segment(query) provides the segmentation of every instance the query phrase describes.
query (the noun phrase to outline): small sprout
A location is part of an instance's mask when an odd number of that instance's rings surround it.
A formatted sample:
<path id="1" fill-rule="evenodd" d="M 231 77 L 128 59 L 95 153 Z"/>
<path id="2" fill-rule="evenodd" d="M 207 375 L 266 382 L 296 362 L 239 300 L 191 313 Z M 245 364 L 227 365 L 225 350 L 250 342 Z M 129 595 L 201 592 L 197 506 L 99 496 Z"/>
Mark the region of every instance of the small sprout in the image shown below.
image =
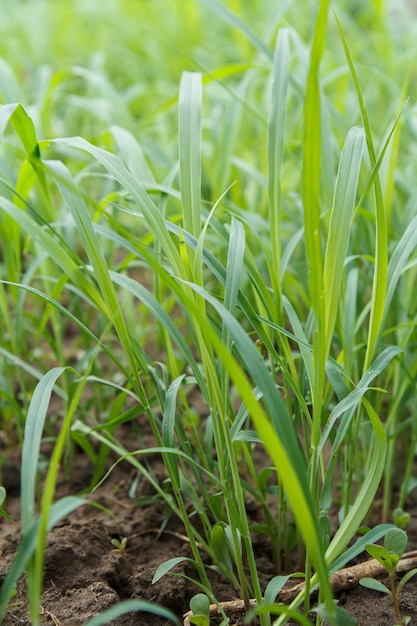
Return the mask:
<path id="1" fill-rule="evenodd" d="M 131 576 L 134 577 L 134 571 L 126 552 L 127 538 L 123 537 L 122 539 L 112 538 L 111 542 L 114 547 L 112 552 L 121 554 L 125 562 Z"/>
<path id="2" fill-rule="evenodd" d="M 127 542 L 127 538 L 125 537 L 120 540 L 116 538 L 112 538 L 111 541 L 112 545 L 116 548 L 111 552 L 118 552 L 123 553 L 126 547 Z"/>
<path id="3" fill-rule="evenodd" d="M 189 622 L 195 626 L 210 626 L 210 603 L 208 598 L 204 593 L 200 593 L 192 597 L 190 601 L 190 608 L 193 614 L 189 618 Z"/>
<path id="4" fill-rule="evenodd" d="M 402 509 L 403 508 L 396 508 L 393 512 L 393 516 L 394 522 L 398 528 L 404 530 L 407 526 L 410 520 L 410 514 Z"/>
<path id="5" fill-rule="evenodd" d="M 410 618 L 402 617 L 399 607 L 398 598 L 400 591 L 404 586 L 417 572 L 417 568 L 410 570 L 402 579 L 398 585 L 395 584 L 395 570 L 398 563 L 405 551 L 408 539 L 405 531 L 399 528 L 393 528 L 388 531 L 384 540 L 384 546 L 369 544 L 365 546 L 367 552 L 387 569 L 390 580 L 390 589 L 380 582 L 372 578 L 364 578 L 360 580 L 360 584 L 365 587 L 370 589 L 391 595 L 395 611 L 397 622 L 397 626 L 404 626 L 409 623 Z"/>

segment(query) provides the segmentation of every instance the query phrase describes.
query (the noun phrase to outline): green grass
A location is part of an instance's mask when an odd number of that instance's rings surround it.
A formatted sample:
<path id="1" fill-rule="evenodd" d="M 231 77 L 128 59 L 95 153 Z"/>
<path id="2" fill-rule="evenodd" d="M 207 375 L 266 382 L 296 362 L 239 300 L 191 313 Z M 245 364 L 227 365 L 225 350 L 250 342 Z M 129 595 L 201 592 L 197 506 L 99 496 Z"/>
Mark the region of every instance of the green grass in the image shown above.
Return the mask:
<path id="1" fill-rule="evenodd" d="M 192 549 L 196 586 L 216 602 L 202 557 L 204 551 L 245 602 L 257 598 L 262 626 L 284 624 L 295 609 L 310 612 L 309 591 L 320 585 L 317 623 L 326 615 L 332 624 L 347 624 L 349 618 L 335 605 L 327 576 L 386 533 L 392 509 L 404 505 L 413 480 L 415 442 L 416 308 L 413 289 L 416 271 L 415 138 L 415 73 L 412 55 L 403 55 L 405 39 L 412 45 L 417 21 L 389 14 L 389 7 L 378 1 L 354 10 L 348 2 L 336 2 L 334 15 L 326 1 L 309 3 L 304 17 L 291 4 L 190 2 L 180 14 L 172 3 L 161 13 L 155 3 L 100 3 L 95 49 L 83 34 L 98 13 L 97 2 L 78 3 L 69 17 L 53 2 L 33 3 L 31 27 L 24 23 L 27 2 L 7 3 L 0 47 L 5 58 L 0 64 L 0 238 L 0 309 L 3 322 L 0 364 L 2 427 L 9 448 L 23 448 L 22 543 L 1 595 L 2 616 L 17 578 L 26 570 L 32 622 L 38 623 L 46 533 L 56 520 L 87 500 L 76 497 L 53 502 L 59 461 L 76 442 L 96 466 L 91 490 L 105 477 L 110 449 L 145 475 L 183 523 Z M 281 584 L 273 578 L 267 592 L 261 587 L 252 542 L 255 532 L 268 534 L 279 573 L 284 553 L 291 551 L 296 534 L 304 548 L 306 590 L 287 608 L 271 609 Z M 117 439 L 117 426 L 145 412 L 169 477 L 170 493 L 158 486 L 141 461 L 142 449 L 130 455 Z M 40 503 L 35 488 L 40 442 L 45 435 L 56 441 Z M 378 489 L 384 496 L 379 525 L 357 540 Z M 244 505 L 250 493 L 265 518 L 258 527 L 251 527 Z M 198 388 L 209 418 L 196 417 L 188 401 L 188 392 Z M 263 446 L 272 464 L 259 473 L 252 460 L 253 446 Z M 61 413 L 44 422 L 52 390 L 61 397 Z M 340 527 L 330 536 L 330 510 L 339 510 Z M 161 565 L 154 580 L 169 573 L 180 557 Z M 35 45 L 41 23 L 49 35 L 48 44 Z M 80 332 L 68 343 L 67 325 L 76 324 Z M 277 518 L 268 510 L 271 498 L 277 499 Z M 198 531 L 189 513 L 190 505 L 200 522 Z M 209 19 L 213 36 L 204 37 Z"/>

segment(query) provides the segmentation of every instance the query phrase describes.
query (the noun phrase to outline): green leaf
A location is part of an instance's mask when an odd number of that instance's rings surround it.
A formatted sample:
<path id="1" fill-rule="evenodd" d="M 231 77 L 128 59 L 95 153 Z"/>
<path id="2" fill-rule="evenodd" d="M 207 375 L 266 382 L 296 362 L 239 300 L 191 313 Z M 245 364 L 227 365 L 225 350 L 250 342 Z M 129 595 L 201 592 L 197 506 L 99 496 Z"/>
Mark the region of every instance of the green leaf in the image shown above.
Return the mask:
<path id="1" fill-rule="evenodd" d="M 351 546 L 347 549 L 331 564 L 330 569 L 331 574 L 342 568 L 350 561 L 363 552 L 365 548 L 369 543 L 377 541 L 383 537 L 389 529 L 393 527 L 391 524 L 381 524 L 367 532 L 361 537 Z"/>
<path id="2" fill-rule="evenodd" d="M 391 257 L 388 268 L 388 284 L 386 297 L 385 299 L 384 318 L 386 317 L 397 287 L 400 278 L 406 266 L 406 264 L 410 255 L 417 245 L 417 215 L 410 222 L 407 227 L 401 238 L 398 242 Z"/>
<path id="3" fill-rule="evenodd" d="M 23 531 L 25 532 L 33 522 L 35 514 L 35 489 L 40 446 L 44 425 L 52 391 L 57 380 L 67 368 L 57 367 L 47 372 L 37 385 L 33 394 L 29 408 L 26 421 L 22 451 L 21 480 L 22 522 Z"/>
<path id="4" fill-rule="evenodd" d="M 176 557 L 166 561 L 159 566 L 156 571 L 152 580 L 152 584 L 155 584 L 157 582 L 173 568 L 180 563 L 187 561 L 190 562 L 195 562 L 191 559 L 186 557 Z"/>
<path id="5" fill-rule="evenodd" d="M 171 611 L 155 603 L 144 600 L 126 600 L 104 611 L 104 612 L 88 621 L 84 626 L 105 626 L 118 617 L 127 613 L 134 611 L 150 613 L 169 620 L 180 626 L 180 621 Z"/>
<path id="6" fill-rule="evenodd" d="M 220 522 L 213 527 L 210 534 L 210 546 L 218 562 L 222 564 L 227 570 L 233 570 L 233 565 L 230 552 L 229 542 L 225 531 L 224 524 Z"/>
<path id="7" fill-rule="evenodd" d="M 377 580 L 372 578 L 367 577 L 360 579 L 359 584 L 362 586 L 369 589 L 387 594 L 388 594 L 392 593 L 390 591 L 384 584 Z"/>
<path id="8" fill-rule="evenodd" d="M 341 288 L 354 208 L 365 137 L 362 128 L 354 127 L 349 132 L 341 155 L 334 196 L 334 200 L 331 213 L 324 265 L 325 305 L 326 353 L 329 350 L 333 335 L 339 302 L 339 294 Z"/>
<path id="9" fill-rule="evenodd" d="M 264 595 L 264 600 L 265 604 L 272 604 L 291 576 L 287 575 L 288 576 L 276 576 L 271 579 L 268 584 L 265 590 Z"/>
<path id="10" fill-rule="evenodd" d="M 399 593 L 406 583 L 413 577 L 417 574 L 417 568 L 414 568 L 406 573 L 397 586 L 397 594 L 399 594 Z"/>
<path id="11" fill-rule="evenodd" d="M 323 276 L 323 255 L 321 233 L 321 202 L 320 193 L 322 156 L 321 145 L 322 141 L 321 114 L 321 92 L 319 82 L 319 67 L 325 44 L 329 4 L 329 0 L 321 0 L 319 3 L 313 39 L 310 52 L 310 60 L 304 109 L 304 129 L 302 179 L 302 197 L 304 212 L 305 245 L 308 264 L 308 275 L 309 293 L 312 311 L 314 315 L 313 351 L 314 363 L 312 387 L 311 387 L 313 410 L 312 446 L 318 445 L 320 436 L 322 405 L 325 381 L 326 345 L 326 338 Z M 333 606 L 329 606 L 329 610 L 333 611 Z"/>
<path id="12" fill-rule="evenodd" d="M 362 397 L 362 402 L 367 412 L 370 422 L 373 434 L 371 460 L 365 480 L 359 493 L 344 520 L 334 536 L 326 553 L 326 558 L 330 563 L 345 549 L 347 542 L 351 539 L 362 522 L 372 503 L 384 471 L 387 445 L 387 440 L 385 430 L 376 412 L 366 399 Z"/>
<path id="13" fill-rule="evenodd" d="M 195 616 L 204 616 L 207 623 L 207 618 L 209 618 L 210 612 L 210 603 L 209 599 L 206 594 L 200 593 L 192 597 L 190 601 L 190 608 L 192 612 L 193 612 Z M 204 626 L 204 622 L 201 622 L 202 626 Z"/>
<path id="14" fill-rule="evenodd" d="M 375 193 L 376 239 L 375 252 L 375 261 L 369 326 L 364 369 L 368 368 L 372 360 L 383 322 L 388 276 L 388 256 L 387 227 L 383 195 L 378 171 L 377 171 L 373 182 Z M 354 83 L 361 112 L 371 167 L 375 168 L 377 162 L 368 113 L 351 54 L 340 21 L 336 18 L 351 75 Z"/>
<path id="15" fill-rule="evenodd" d="M 348 611 L 339 606 L 336 606 L 334 615 L 330 616 L 327 606 L 321 605 L 313 610 L 323 618 L 330 621 L 333 626 L 356 626 L 357 622 L 356 618 L 350 615 Z"/>
<path id="16" fill-rule="evenodd" d="M 405 551 L 407 546 L 408 540 L 407 533 L 403 530 L 399 528 L 393 528 L 387 532 L 384 541 L 384 545 L 387 550 L 396 554 L 400 558 Z"/>
<path id="17" fill-rule="evenodd" d="M 2 506 L 6 498 L 6 491 L 4 487 L 2 486 L 0 486 L 0 506 Z"/>
<path id="18" fill-rule="evenodd" d="M 26 151 L 27 151 L 29 158 L 39 159 L 40 153 L 35 128 L 33 122 L 21 104 L 7 104 L 0 107 L 0 137 L 3 135 L 6 124 L 10 121 L 21 140 Z"/>
<path id="19" fill-rule="evenodd" d="M 80 137 L 56 139 L 56 144 L 71 147 L 85 151 L 95 158 L 99 162 L 100 162 L 121 186 L 130 193 L 137 206 L 135 213 L 142 212 L 155 239 L 159 241 L 174 269 L 178 276 L 185 276 L 183 266 L 180 255 L 170 237 L 163 219 L 157 207 L 150 199 L 143 186 L 127 169 L 123 164 L 119 158 L 109 152 L 95 146 Z"/>
<path id="20" fill-rule="evenodd" d="M 396 554 L 389 551 L 385 547 L 378 545 L 368 544 L 366 547 L 366 551 L 389 571 L 394 569 L 399 560 Z"/>
<path id="21" fill-rule="evenodd" d="M 370 387 L 373 381 L 389 364 L 396 356 L 403 351 L 397 346 L 390 346 L 383 351 L 375 360 L 369 368 L 364 374 L 354 390 L 339 402 L 332 411 L 326 425 L 321 438 L 319 449 L 321 452 L 337 419 L 344 413 L 350 410 L 357 407 Z"/>
<path id="22" fill-rule="evenodd" d="M 289 43 L 289 29 L 281 28 L 278 35 L 274 57 L 271 93 L 271 101 L 268 126 L 268 180 L 269 214 L 270 223 L 273 266 L 273 276 L 276 282 L 277 294 L 281 292 L 280 284 L 281 276 L 281 176 L 283 157 L 285 132 L 286 128 L 287 100 L 287 91 L 289 79 L 289 58 L 290 54 Z"/>
<path id="23" fill-rule="evenodd" d="M 196 614 L 189 617 L 189 623 L 194 625 L 195 626 L 210 626 L 210 618 L 205 615 L 202 615 Z"/>
<path id="24" fill-rule="evenodd" d="M 200 73 L 192 72 L 184 72 L 181 79 L 179 99 L 179 145 L 181 194 L 184 229 L 198 238 L 201 227 L 201 117 L 202 93 L 202 79 Z"/>
<path id="25" fill-rule="evenodd" d="M 403 510 L 402 508 L 398 507 L 393 512 L 393 518 L 396 525 L 401 529 L 405 529 L 410 521 L 411 517 L 409 513 Z"/>
<path id="26" fill-rule="evenodd" d="M 206 594 L 200 593 L 192 597 L 190 601 L 190 609 L 195 613 L 199 613 L 209 615 L 209 609 L 210 603 L 209 599 Z"/>
<path id="27" fill-rule="evenodd" d="M 13 518 L 11 518 L 9 514 L 1 507 L 0 508 L 0 516 L 4 517 L 6 519 L 11 522 L 14 522 Z"/>

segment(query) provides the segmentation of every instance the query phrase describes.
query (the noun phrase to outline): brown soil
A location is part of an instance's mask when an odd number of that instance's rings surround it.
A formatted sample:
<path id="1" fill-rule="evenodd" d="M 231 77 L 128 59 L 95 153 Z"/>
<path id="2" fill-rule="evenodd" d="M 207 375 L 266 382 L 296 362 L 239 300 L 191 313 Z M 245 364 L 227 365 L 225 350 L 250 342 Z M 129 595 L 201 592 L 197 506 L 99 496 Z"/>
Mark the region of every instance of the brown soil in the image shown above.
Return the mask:
<path id="1" fill-rule="evenodd" d="M 109 607 L 125 599 L 145 599 L 169 608 L 180 618 L 189 608 L 189 599 L 200 590 L 179 575 L 167 575 L 154 585 L 152 579 L 158 566 L 168 559 L 179 556 L 192 557 L 181 523 L 171 515 L 162 532 L 158 532 L 166 521 L 167 509 L 159 499 L 146 506 L 138 507 L 129 496 L 129 490 L 136 475 L 135 469 L 125 461 L 116 467 L 108 479 L 90 498 L 111 511 L 114 517 L 90 505 L 85 505 L 60 522 L 50 533 L 46 554 L 44 578 L 44 591 L 41 605 L 42 625 L 74 626 L 83 624 Z M 360 626 L 393 626 L 396 622 L 390 597 L 358 587 L 338 595 L 340 604 L 356 617 Z M 1 518 L 0 525 L 0 581 L 9 570 L 20 538 L 20 523 L 13 524 Z M 26 606 L 24 579 L 18 584 L 18 592 L 3 624 L 7 626 L 18 625 L 30 625 Z M 3 483 L 8 491 L 7 510 L 15 519 L 19 519 L 18 481 L 12 465 L 3 475 Z M 269 547 L 265 539 L 255 541 L 262 584 L 266 584 L 275 574 Z M 411 624 L 417 624 L 417 578 L 410 581 L 400 597 L 403 614 L 411 617 Z M 156 626 L 173 623 L 148 613 L 129 613 L 112 622 L 117 625 Z M 88 485 L 92 470 L 81 456 L 74 489 L 79 490 Z M 229 585 L 219 577 L 213 579 L 213 587 L 218 600 L 232 600 L 235 596 Z M 417 509 L 415 505 L 409 530 L 409 550 L 417 548 Z M 158 478 L 164 478 L 164 468 L 155 454 L 151 459 L 153 471 Z M 125 554 L 113 551 L 112 538 L 121 539 L 127 537 Z M 136 496 L 152 495 L 151 486 L 142 479 Z M 173 570 L 176 574 L 196 575 L 187 564 L 181 564 Z M 66 483 L 63 479 L 58 491 L 63 492 Z M 230 623 L 243 623 L 240 617 Z"/>

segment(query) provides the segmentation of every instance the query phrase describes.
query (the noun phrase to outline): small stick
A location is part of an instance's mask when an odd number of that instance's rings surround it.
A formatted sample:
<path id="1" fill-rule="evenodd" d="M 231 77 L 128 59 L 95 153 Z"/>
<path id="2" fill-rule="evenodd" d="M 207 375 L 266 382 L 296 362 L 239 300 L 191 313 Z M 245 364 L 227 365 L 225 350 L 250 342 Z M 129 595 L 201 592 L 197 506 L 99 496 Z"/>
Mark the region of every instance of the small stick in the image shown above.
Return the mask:
<path id="1" fill-rule="evenodd" d="M 382 577 L 387 574 L 387 569 L 375 559 L 370 560 L 339 570 L 330 576 L 330 581 L 334 592 L 345 591 L 356 587 L 361 579 L 365 577 L 378 578 Z M 283 588 L 278 595 L 277 601 L 284 604 L 290 603 L 304 588 L 304 582 L 291 587 Z M 417 550 L 404 554 L 398 563 L 396 568 L 396 572 L 406 572 L 417 566 Z M 243 600 L 233 600 L 219 603 L 223 610 L 228 616 L 245 613 L 245 609 Z M 218 605 L 212 604 L 210 607 L 210 617 L 215 617 L 221 615 Z M 183 615 L 184 620 L 183 625 L 190 626 L 189 618 L 193 615 L 191 610 Z M 251 598 L 250 603 L 251 608 L 256 606 L 256 600 Z"/>

